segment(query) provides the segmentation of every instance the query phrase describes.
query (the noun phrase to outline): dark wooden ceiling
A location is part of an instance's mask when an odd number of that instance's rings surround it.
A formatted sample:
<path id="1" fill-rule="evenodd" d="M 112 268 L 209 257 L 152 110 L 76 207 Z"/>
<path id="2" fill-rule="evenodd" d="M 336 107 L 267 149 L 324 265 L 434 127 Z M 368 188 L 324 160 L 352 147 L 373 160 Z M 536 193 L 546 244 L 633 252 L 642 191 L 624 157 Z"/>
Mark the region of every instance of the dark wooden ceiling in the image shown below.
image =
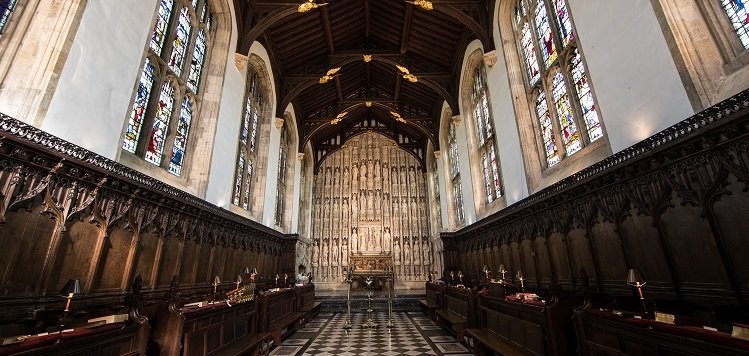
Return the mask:
<path id="1" fill-rule="evenodd" d="M 494 49 L 489 26 L 494 0 L 433 0 L 431 11 L 403 0 L 327 0 L 328 4 L 304 13 L 296 12 L 300 3 L 287 0 L 235 0 L 240 35 L 237 45 L 237 53 L 247 54 L 252 43 L 259 40 L 269 51 L 278 97 L 276 116 L 282 117 L 288 104 L 294 104 L 300 138 L 299 151 L 310 141 L 316 154 L 316 162 L 342 145 L 346 139 L 364 130 L 375 130 L 390 137 L 423 161 L 427 143 L 431 140 L 436 148 L 441 106 L 446 101 L 454 113 L 458 114 L 457 93 L 461 63 L 466 46 L 472 40 L 479 39 L 487 52 Z M 418 78 L 417 83 L 406 80 L 395 65 L 402 65 Z M 341 68 L 334 78 L 323 84 L 318 81 L 330 68 Z M 339 123 L 333 125 L 330 121 L 343 112 L 347 113 Z M 397 121 L 390 112 L 397 112 L 406 122 Z M 364 55 L 371 55 L 371 62 L 364 61 Z"/>

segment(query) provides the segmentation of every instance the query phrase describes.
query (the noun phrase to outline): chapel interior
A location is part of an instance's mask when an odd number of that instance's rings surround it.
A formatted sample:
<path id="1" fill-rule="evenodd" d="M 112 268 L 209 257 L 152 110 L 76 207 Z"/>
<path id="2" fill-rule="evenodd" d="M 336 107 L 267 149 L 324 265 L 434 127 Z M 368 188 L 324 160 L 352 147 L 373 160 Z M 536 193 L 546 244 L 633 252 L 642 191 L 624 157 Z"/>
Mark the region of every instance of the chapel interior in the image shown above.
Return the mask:
<path id="1" fill-rule="evenodd" d="M 0 355 L 749 355 L 749 0 L 0 0 Z"/>

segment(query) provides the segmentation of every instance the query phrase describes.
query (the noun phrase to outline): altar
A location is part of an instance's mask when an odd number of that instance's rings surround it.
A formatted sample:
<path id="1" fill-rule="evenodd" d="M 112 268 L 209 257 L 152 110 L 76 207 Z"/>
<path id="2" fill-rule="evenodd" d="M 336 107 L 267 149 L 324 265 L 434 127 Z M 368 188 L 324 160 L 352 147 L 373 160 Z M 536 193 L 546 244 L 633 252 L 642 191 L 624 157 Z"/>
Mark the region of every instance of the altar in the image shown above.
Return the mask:
<path id="1" fill-rule="evenodd" d="M 384 254 L 372 255 L 352 254 L 349 259 L 352 270 L 352 289 L 365 289 L 366 285 L 365 280 L 369 277 L 373 278 L 372 288 L 375 290 L 388 290 L 389 284 L 393 282 L 392 255 L 389 253 L 382 253 Z"/>

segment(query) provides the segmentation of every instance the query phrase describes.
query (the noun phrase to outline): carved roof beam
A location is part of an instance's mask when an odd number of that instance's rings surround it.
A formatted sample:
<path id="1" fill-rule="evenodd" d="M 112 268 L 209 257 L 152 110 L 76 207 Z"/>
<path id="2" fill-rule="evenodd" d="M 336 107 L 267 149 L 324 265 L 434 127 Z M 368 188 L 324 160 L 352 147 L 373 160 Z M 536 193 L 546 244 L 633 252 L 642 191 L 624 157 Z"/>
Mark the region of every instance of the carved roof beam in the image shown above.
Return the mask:
<path id="1" fill-rule="evenodd" d="M 408 48 L 408 44 L 411 30 L 412 19 L 413 15 L 413 6 L 411 3 L 407 3 L 405 8 L 404 21 L 402 31 L 401 41 L 400 48 L 400 53 L 405 54 Z"/>

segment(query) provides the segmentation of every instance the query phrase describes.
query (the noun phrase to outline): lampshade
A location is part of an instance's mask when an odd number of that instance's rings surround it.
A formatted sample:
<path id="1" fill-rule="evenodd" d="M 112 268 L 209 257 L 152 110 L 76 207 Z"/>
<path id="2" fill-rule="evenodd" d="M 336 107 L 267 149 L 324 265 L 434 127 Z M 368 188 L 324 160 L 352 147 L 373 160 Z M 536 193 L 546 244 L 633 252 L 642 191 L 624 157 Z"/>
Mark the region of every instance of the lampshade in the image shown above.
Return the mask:
<path id="1" fill-rule="evenodd" d="M 635 286 L 637 285 L 641 286 L 646 284 L 646 283 L 641 275 L 637 269 L 632 268 L 628 270 L 627 280 L 627 284 Z"/>
<path id="2" fill-rule="evenodd" d="M 518 270 L 516 276 L 519 279 L 524 279 L 524 276 L 522 271 L 520 270 Z"/>
<path id="3" fill-rule="evenodd" d="M 61 296 L 68 297 L 72 295 L 79 294 L 81 293 L 80 284 L 80 280 L 78 279 L 69 279 L 69 280 L 61 290 L 60 293 Z"/>
<path id="4" fill-rule="evenodd" d="M 275 276 L 275 279 L 279 279 L 279 275 L 277 273 Z"/>
<path id="5" fill-rule="evenodd" d="M 242 273 L 247 275 L 251 273 L 250 269 L 247 267 L 245 267 L 242 272 Z"/>
<path id="6" fill-rule="evenodd" d="M 256 268 L 257 267 L 253 267 L 250 273 L 253 274 L 258 274 L 258 272 Z"/>
<path id="7" fill-rule="evenodd" d="M 500 273 L 505 273 L 507 272 L 504 265 L 502 264 L 500 264 L 499 269 Z"/>
<path id="8" fill-rule="evenodd" d="M 483 271 L 488 271 L 489 269 L 487 265 L 484 265 L 483 267 Z"/>
<path id="9" fill-rule="evenodd" d="M 236 283 L 238 284 L 242 283 L 243 279 L 241 275 L 242 274 L 238 275 L 237 274 Z"/>
<path id="10" fill-rule="evenodd" d="M 219 276 L 215 276 L 214 281 L 214 285 L 220 285 L 221 283 Z"/>

